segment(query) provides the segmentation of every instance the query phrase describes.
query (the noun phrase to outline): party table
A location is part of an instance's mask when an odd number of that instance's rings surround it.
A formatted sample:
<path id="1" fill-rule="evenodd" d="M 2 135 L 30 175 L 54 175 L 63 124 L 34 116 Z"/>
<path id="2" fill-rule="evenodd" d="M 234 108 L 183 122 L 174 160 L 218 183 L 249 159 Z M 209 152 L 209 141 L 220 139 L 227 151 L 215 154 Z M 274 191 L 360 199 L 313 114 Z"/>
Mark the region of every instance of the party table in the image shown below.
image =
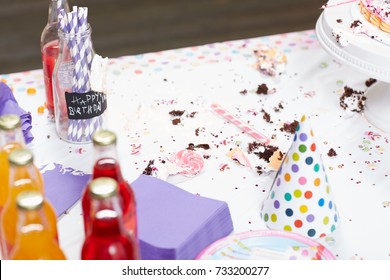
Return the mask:
<path id="1" fill-rule="evenodd" d="M 226 201 L 229 205 L 234 227 L 233 233 L 248 232 L 267 228 L 260 214 L 261 205 L 274 182 L 276 172 L 259 174 L 251 168 L 239 164 L 226 155 L 237 146 L 244 150 L 255 139 L 209 109 L 211 104 L 219 104 L 241 120 L 270 138 L 272 143 L 284 153 L 290 148 L 294 135 L 283 130 L 283 124 L 299 120 L 304 115 L 310 118 L 311 124 L 340 217 L 339 227 L 330 234 L 316 239 L 333 253 L 336 259 L 390 259 L 390 153 L 389 135 L 369 124 L 362 114 L 343 109 L 339 104 L 345 85 L 357 90 L 366 90 L 369 77 L 340 63 L 324 51 L 318 42 L 314 30 L 211 44 L 109 59 L 107 82 L 108 88 L 108 127 L 118 135 L 118 152 L 124 176 L 131 183 L 145 170 L 151 160 L 163 159 L 173 152 L 185 149 L 190 145 L 209 145 L 210 150 L 196 149 L 204 153 L 204 167 L 198 175 L 191 177 L 181 175 L 167 176 L 166 180 L 184 190 L 197 195 Z M 32 113 L 34 141 L 28 146 L 34 151 L 36 163 L 40 166 L 52 162 L 87 173 L 91 173 L 93 162 L 93 144 L 72 144 L 58 138 L 54 124 L 44 107 L 45 98 L 42 69 L 24 72 L 0 75 L 0 79 L 11 87 L 20 106 Z M 84 236 L 80 203 L 76 202 L 58 221 L 60 244 L 69 259 L 79 259 Z M 287 57 L 286 69 L 281 75 L 269 76 L 262 73 L 256 68 L 256 58 L 254 51 L 265 45 L 281 52 Z M 186 112 L 179 117 L 180 122 L 173 122 L 174 117 L 169 113 L 175 110 Z M 268 89 L 268 94 L 256 93 L 263 83 Z M 328 152 L 333 149 L 337 155 Z"/>

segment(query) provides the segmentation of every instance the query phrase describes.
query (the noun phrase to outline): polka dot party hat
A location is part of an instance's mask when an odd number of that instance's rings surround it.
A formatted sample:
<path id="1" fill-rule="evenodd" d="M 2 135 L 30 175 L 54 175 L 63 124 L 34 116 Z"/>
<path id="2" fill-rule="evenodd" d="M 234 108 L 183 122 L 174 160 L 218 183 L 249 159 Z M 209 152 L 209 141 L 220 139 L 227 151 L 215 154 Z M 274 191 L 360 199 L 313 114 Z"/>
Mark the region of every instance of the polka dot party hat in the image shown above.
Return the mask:
<path id="1" fill-rule="evenodd" d="M 296 130 L 292 145 L 278 171 L 275 179 L 267 198 L 264 201 L 261 210 L 261 218 L 270 229 L 291 231 L 312 238 L 318 238 L 329 234 L 335 230 L 338 226 L 339 217 L 322 161 L 320 152 L 317 147 L 308 117 L 303 116 Z"/>

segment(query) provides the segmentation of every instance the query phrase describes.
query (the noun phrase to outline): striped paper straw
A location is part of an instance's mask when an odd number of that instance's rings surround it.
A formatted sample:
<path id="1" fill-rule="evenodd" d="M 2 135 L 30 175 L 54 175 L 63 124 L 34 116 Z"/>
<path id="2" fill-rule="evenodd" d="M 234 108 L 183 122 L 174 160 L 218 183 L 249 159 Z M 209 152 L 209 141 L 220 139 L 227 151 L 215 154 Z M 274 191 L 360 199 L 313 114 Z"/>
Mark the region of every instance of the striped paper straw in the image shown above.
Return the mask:
<path id="1" fill-rule="evenodd" d="M 65 9 L 61 9 L 59 12 L 59 25 L 62 32 L 67 34 L 71 31 L 70 30 L 69 22 L 67 14 L 64 10 Z M 69 120 L 68 123 L 68 140 L 72 140 L 72 137 L 71 137 L 73 129 L 74 123 L 74 121 L 73 120 Z M 73 79 L 72 86 L 72 90 L 74 90 L 74 86 L 75 82 Z M 70 46 L 69 47 L 70 49 Z M 74 78 L 74 75 L 73 76 Z"/>
<path id="2" fill-rule="evenodd" d="M 268 137 L 252 128 L 247 124 L 243 122 L 228 111 L 217 104 L 211 104 L 211 109 L 216 113 L 221 116 L 235 125 L 243 131 L 254 138 L 255 139 L 263 143 L 264 144 L 269 144 L 270 140 Z"/>
<path id="3" fill-rule="evenodd" d="M 73 60 L 74 66 L 73 79 L 73 83 L 72 92 L 81 92 L 82 88 L 82 84 L 84 83 L 83 79 L 84 79 L 82 70 L 81 59 L 80 55 L 79 48 L 76 38 L 68 41 L 68 46 Z M 78 141 L 78 132 L 82 130 L 82 120 L 71 120 L 68 130 L 68 139 L 74 142 Z M 76 34 L 78 30 L 77 12 L 74 10 L 67 14 L 68 18 L 69 28 L 69 34 Z"/>
<path id="4" fill-rule="evenodd" d="M 83 67 L 88 70 L 88 78 L 90 77 L 90 73 L 92 62 L 93 57 L 92 50 L 92 43 L 90 38 L 86 38 L 82 43 L 80 47 L 80 51 L 83 55 Z M 84 125 L 86 137 L 86 140 L 90 141 L 94 132 L 100 127 L 99 122 L 99 117 L 95 117 L 91 119 L 85 120 Z M 87 30 L 88 26 L 87 20 L 88 14 L 88 7 L 80 7 L 79 9 L 78 16 L 80 31 L 83 32 Z M 89 91 L 91 89 L 89 79 L 85 85 L 85 91 Z"/>
<path id="5" fill-rule="evenodd" d="M 78 80 L 79 89 L 78 93 L 83 93 L 90 90 L 89 81 L 89 74 L 90 76 L 88 64 L 86 60 L 86 50 L 89 46 L 84 39 L 85 38 L 80 38 L 80 41 L 76 42 L 79 50 L 80 62 L 80 71 L 84 77 Z M 82 32 L 86 31 L 87 19 L 82 16 L 83 9 L 73 5 L 73 11 L 75 12 L 74 16 L 74 20 L 77 24 L 75 29 L 76 33 Z M 86 120 L 77 120 L 77 125 L 76 142 L 82 142 L 83 130 L 88 127 Z"/>
<path id="6" fill-rule="evenodd" d="M 93 57 L 92 43 L 90 38 L 76 37 L 68 42 L 68 46 L 74 65 L 74 69 L 72 83 L 72 91 L 81 94 L 90 91 L 90 74 Z M 61 30 L 65 33 L 72 34 L 80 34 L 84 32 L 88 29 L 88 20 L 87 22 L 88 11 L 88 7 L 81 7 L 73 6 L 73 10 L 66 14 L 63 9 L 59 13 L 61 18 L 60 25 Z M 91 140 L 93 134 L 102 124 L 103 118 L 101 116 L 90 119 L 84 120 L 69 120 L 68 129 L 68 140 L 75 142 L 79 142 L 83 141 L 83 131 L 87 141 Z"/>

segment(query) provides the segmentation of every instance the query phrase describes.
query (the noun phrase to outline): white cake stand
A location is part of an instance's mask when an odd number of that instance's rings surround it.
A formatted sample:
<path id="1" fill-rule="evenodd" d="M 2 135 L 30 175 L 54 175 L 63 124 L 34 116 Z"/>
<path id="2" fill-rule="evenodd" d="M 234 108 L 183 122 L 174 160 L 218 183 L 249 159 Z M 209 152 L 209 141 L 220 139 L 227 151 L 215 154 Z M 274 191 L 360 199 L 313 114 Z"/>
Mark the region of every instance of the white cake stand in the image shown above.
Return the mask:
<path id="1" fill-rule="evenodd" d="M 369 122 L 378 128 L 390 134 L 390 44 L 390 36 L 377 30 L 368 22 L 363 17 L 358 9 L 357 2 L 345 4 L 330 8 L 325 9 L 319 18 L 316 24 L 316 33 L 319 41 L 323 48 L 341 62 L 346 65 L 348 65 L 369 76 L 379 81 L 367 89 L 366 93 L 367 99 L 365 104 L 364 115 Z M 378 39 L 373 39 L 365 34 L 354 33 L 350 26 L 353 21 L 359 19 L 365 27 L 371 28 L 369 34 L 380 34 L 381 37 L 374 37 Z M 341 33 L 342 41 L 337 41 L 333 33 Z M 344 43 L 341 46 L 340 42 Z"/>

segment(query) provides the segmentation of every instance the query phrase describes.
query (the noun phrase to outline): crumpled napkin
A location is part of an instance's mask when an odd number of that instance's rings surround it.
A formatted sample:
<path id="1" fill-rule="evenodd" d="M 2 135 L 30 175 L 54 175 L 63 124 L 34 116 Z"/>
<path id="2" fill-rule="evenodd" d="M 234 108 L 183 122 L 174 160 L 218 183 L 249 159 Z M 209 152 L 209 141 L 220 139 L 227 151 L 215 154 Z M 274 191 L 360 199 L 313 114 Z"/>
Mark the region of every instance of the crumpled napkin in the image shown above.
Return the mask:
<path id="1" fill-rule="evenodd" d="M 22 109 L 18 104 L 13 94 L 11 89 L 4 83 L 0 81 L 0 115 L 10 114 L 14 114 L 20 116 L 22 125 L 22 129 L 24 136 L 26 144 L 30 143 L 34 138 L 31 132 L 32 125 L 32 118 L 31 114 Z"/>

